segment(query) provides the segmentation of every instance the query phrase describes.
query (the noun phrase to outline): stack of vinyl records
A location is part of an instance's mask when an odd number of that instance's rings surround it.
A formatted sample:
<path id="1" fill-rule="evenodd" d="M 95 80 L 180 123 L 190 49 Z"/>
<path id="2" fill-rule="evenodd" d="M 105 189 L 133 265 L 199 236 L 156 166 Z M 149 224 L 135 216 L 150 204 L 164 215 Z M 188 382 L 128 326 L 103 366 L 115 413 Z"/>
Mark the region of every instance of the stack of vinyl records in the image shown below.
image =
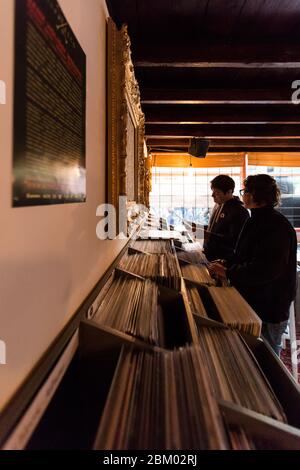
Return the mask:
<path id="1" fill-rule="evenodd" d="M 202 264 L 181 264 L 181 269 L 183 277 L 189 280 L 199 283 L 201 283 L 209 285 L 215 285 L 215 282 L 210 275 L 206 265 Z"/>
<path id="2" fill-rule="evenodd" d="M 180 232 L 176 231 L 171 231 L 167 229 L 157 230 L 151 228 L 145 228 L 143 227 L 141 231 L 139 233 L 139 238 L 142 239 L 159 239 L 168 240 L 177 239 L 181 239 L 181 235 Z"/>
<path id="3" fill-rule="evenodd" d="M 146 278 L 149 278 L 170 288 L 180 290 L 180 274 L 178 266 L 178 262 L 175 255 L 171 254 L 125 254 L 122 258 L 119 264 L 119 268 Z"/>
<path id="4" fill-rule="evenodd" d="M 204 317 L 208 317 L 205 306 L 202 300 L 198 290 L 197 287 L 190 284 L 190 285 L 187 286 L 187 292 L 188 300 L 190 304 L 193 315 L 194 314 Z"/>
<path id="5" fill-rule="evenodd" d="M 235 331 L 215 328 L 201 328 L 199 335 L 200 345 L 190 346 L 171 351 L 140 350 L 123 347 L 104 409 L 94 446 L 95 449 L 128 450 L 200 450 L 223 449 L 243 450 L 252 449 L 271 449 L 276 447 L 267 435 L 257 437 L 254 429 L 245 427 L 243 416 L 244 410 L 250 410 L 278 421 L 278 423 L 286 423 L 286 418 L 280 404 L 250 353 Z M 235 419 L 235 425 L 220 410 L 219 402 L 233 404 L 241 410 L 241 424 Z"/>
<path id="6" fill-rule="evenodd" d="M 185 243 L 183 243 L 181 249 L 188 252 L 191 251 L 199 251 L 201 252 L 201 256 L 203 256 L 206 261 L 207 262 L 208 262 L 202 250 L 203 250 L 202 245 L 200 242 L 192 241 L 193 239 L 190 235 L 190 234 L 185 235 L 185 236 L 189 241 Z"/>
<path id="7" fill-rule="evenodd" d="M 97 323 L 108 326 L 117 330 L 134 336 L 142 339 L 152 344 L 163 346 L 164 342 L 162 311 L 158 303 L 158 286 L 152 281 L 132 278 L 125 276 L 120 276 L 113 279 L 93 319 Z"/>
<path id="8" fill-rule="evenodd" d="M 201 364 L 201 356 L 196 348 L 188 348 L 167 352 L 135 351 L 131 349 L 124 349 L 121 354 L 104 410 L 98 431 L 94 447 L 96 449 L 127 450 L 151 449 L 162 450 L 191 449 L 199 450 L 206 449 L 227 449 L 229 445 L 220 411 L 212 393 L 211 387 L 204 368 Z"/>
<path id="9" fill-rule="evenodd" d="M 193 314 L 219 321 L 227 325 L 259 338 L 261 331 L 261 320 L 254 311 L 234 287 L 197 286 L 189 282 L 186 289 L 189 303 Z"/>
<path id="10" fill-rule="evenodd" d="M 254 336 L 259 337 L 261 332 L 261 320 L 250 306 L 234 287 L 209 287 L 208 290 L 212 298 L 224 323 Z"/>
<path id="11" fill-rule="evenodd" d="M 247 347 L 239 335 L 237 331 L 221 328 L 212 328 L 201 326 L 198 329 L 202 364 L 206 364 L 209 371 L 210 378 L 216 398 L 234 403 L 286 423 L 286 418 L 280 404 Z"/>
<path id="12" fill-rule="evenodd" d="M 282 422 L 286 422 L 286 418 L 281 406 L 267 381 L 263 375 L 256 362 L 236 331 L 219 328 L 209 328 L 201 326 L 198 330 L 200 347 L 199 351 L 202 365 L 209 371 L 210 379 L 214 395 L 217 400 L 223 400 L 233 403 L 275 419 Z M 228 427 L 231 446 L 233 449 L 260 448 L 265 446 L 263 442 L 249 438 L 241 427 L 232 428 Z"/>
<path id="13" fill-rule="evenodd" d="M 170 240 L 137 240 L 132 243 L 132 248 L 133 248 L 146 253 L 158 254 L 169 253 L 173 253 L 172 245 Z"/>
<path id="14" fill-rule="evenodd" d="M 202 264 L 207 265 L 208 263 L 207 259 L 205 255 L 202 251 L 203 250 L 193 250 L 185 251 L 187 250 L 182 250 L 177 252 L 178 259 L 181 260 L 191 263 L 196 264 Z"/>

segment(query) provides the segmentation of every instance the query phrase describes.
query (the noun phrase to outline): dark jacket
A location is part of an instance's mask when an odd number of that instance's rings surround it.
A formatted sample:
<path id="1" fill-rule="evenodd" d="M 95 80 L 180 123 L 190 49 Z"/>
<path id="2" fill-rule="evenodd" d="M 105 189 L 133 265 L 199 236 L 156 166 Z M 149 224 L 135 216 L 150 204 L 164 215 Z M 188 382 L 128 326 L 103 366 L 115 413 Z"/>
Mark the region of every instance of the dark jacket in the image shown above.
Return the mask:
<path id="1" fill-rule="evenodd" d="M 287 219 L 272 207 L 264 207 L 251 210 L 251 218 L 247 220 L 241 233 L 232 260 L 228 262 L 227 276 L 233 284 L 264 322 L 277 323 L 288 319 L 290 303 L 294 300 L 296 292 L 296 264 L 297 240 L 295 231 Z"/>
<path id="2" fill-rule="evenodd" d="M 219 216 L 216 222 L 209 226 L 209 232 L 205 238 L 204 247 L 204 252 L 208 260 L 210 261 L 218 259 L 226 259 L 232 255 L 239 235 L 245 222 L 249 218 L 249 214 L 242 204 L 239 198 L 235 197 L 225 202 Z"/>

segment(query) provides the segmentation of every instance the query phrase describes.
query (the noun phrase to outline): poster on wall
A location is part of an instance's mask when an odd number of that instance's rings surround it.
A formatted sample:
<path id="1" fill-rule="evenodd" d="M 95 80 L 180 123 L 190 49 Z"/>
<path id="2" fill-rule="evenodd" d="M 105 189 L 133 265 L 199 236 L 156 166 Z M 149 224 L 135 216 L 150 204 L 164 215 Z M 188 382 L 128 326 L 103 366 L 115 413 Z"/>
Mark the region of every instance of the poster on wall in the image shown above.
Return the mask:
<path id="1" fill-rule="evenodd" d="M 15 47 L 14 124 L 13 183 L 13 207 L 21 206 L 83 202 L 86 198 L 85 133 L 86 95 L 86 57 L 56 0 L 15 0 Z"/>

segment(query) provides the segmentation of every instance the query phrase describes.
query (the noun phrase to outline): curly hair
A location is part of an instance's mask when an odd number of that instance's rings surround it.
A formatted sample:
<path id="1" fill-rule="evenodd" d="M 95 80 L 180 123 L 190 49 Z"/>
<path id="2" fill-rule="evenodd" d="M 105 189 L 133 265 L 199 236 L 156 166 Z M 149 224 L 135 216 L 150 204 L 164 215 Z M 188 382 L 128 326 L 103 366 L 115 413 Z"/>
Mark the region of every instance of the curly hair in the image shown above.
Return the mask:
<path id="1" fill-rule="evenodd" d="M 250 193 L 253 197 L 254 202 L 258 204 L 266 204 L 274 207 L 280 204 L 280 190 L 277 184 L 275 179 L 269 175 L 266 174 L 250 175 L 244 181 L 244 186 L 246 191 Z"/>

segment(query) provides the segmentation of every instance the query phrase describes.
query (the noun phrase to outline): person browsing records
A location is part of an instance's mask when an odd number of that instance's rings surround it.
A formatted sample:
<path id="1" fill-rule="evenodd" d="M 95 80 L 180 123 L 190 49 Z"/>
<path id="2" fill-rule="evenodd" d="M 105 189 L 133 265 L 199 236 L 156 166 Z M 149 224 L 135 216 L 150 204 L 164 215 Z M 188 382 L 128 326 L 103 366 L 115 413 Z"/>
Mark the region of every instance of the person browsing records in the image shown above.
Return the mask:
<path id="1" fill-rule="evenodd" d="M 211 261 L 218 259 L 226 259 L 232 255 L 239 235 L 245 222 L 249 217 L 249 213 L 244 207 L 239 198 L 233 195 L 235 186 L 234 180 L 227 175 L 219 175 L 211 181 L 212 198 L 213 197 L 215 204 L 206 233 L 203 250 L 208 260 Z"/>
<path id="2" fill-rule="evenodd" d="M 290 306 L 296 295 L 297 243 L 296 232 L 289 222 L 280 212 L 275 209 L 279 202 L 280 191 L 274 178 L 265 174 L 251 175 L 244 181 L 243 198 L 245 207 L 251 210 L 251 217 L 246 222 L 240 235 L 232 258 L 227 260 L 226 265 L 215 261 L 209 265 L 210 274 L 215 277 L 229 279 L 230 283 L 237 289 L 262 320 L 262 334 L 276 353 L 280 354 L 282 336 L 287 326 Z"/>

